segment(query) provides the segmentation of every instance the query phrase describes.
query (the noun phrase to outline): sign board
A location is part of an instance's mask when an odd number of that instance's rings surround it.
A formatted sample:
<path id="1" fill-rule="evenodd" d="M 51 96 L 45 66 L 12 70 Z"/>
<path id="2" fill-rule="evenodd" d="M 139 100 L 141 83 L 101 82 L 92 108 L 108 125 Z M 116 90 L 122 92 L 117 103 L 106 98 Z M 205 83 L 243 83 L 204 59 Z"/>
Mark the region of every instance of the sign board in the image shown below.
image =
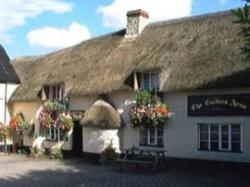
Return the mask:
<path id="1" fill-rule="evenodd" d="M 250 116 L 250 94 L 234 94 L 228 95 L 202 95 L 188 96 L 188 116 Z"/>

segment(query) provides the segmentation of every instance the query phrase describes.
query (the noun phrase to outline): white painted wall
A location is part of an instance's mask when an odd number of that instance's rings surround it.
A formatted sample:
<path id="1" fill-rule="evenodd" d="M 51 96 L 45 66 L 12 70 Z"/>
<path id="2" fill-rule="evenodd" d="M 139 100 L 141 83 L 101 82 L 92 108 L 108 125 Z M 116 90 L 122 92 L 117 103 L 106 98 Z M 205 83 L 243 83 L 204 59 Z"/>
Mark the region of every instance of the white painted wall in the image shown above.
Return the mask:
<path id="1" fill-rule="evenodd" d="M 95 128 L 90 128 L 84 127 L 83 130 L 83 152 L 94 153 L 100 153 L 106 148 L 109 146 L 113 146 L 111 147 L 114 148 L 116 152 L 120 152 L 120 145 L 119 141 L 118 130 L 107 130 Z"/>
<path id="2" fill-rule="evenodd" d="M 250 93 L 250 88 L 246 89 L 240 89 L 218 90 L 201 91 L 197 92 L 182 93 L 166 94 L 165 100 L 169 105 L 174 114 L 168 122 L 168 123 L 164 128 L 164 149 L 167 149 L 168 151 L 167 155 L 171 157 L 199 159 L 218 160 L 227 161 L 246 162 L 250 162 L 250 117 L 188 117 L 187 112 L 187 95 L 206 94 L 231 94 Z M 198 149 L 198 123 L 240 123 L 242 128 L 242 153 L 222 152 L 200 151 Z M 126 123 L 125 127 L 121 131 L 120 135 L 121 141 L 121 149 L 125 149 L 130 148 L 133 146 L 139 147 L 139 130 L 132 128 L 129 117 L 129 111 L 131 107 L 131 102 L 133 98 L 133 93 L 127 93 L 117 92 L 109 95 L 112 100 L 121 113 L 125 123 Z M 157 149 L 156 147 L 151 149 Z"/>
<path id="3" fill-rule="evenodd" d="M 164 135 L 164 144 L 168 151 L 168 156 L 184 158 L 207 159 L 216 160 L 235 161 L 239 161 L 250 162 L 250 117 L 188 117 L 187 112 L 187 95 L 204 94 L 229 94 L 250 93 L 250 89 L 242 89 L 240 90 L 227 90 L 223 91 L 219 90 L 188 93 L 187 94 L 181 93 L 177 94 L 173 94 L 166 96 L 166 100 L 169 104 L 174 114 L 171 121 L 169 123 L 165 128 Z M 223 152 L 201 151 L 198 150 L 198 123 L 240 123 L 242 128 L 242 153 Z"/>
<path id="4" fill-rule="evenodd" d="M 120 130 L 119 137 L 120 135 L 120 146 L 121 150 L 130 148 L 133 146 L 139 146 L 139 135 L 138 130 L 135 129 L 131 127 L 129 112 L 133 104 L 133 100 L 135 95 L 134 92 L 130 91 L 131 92 L 125 91 L 127 92 L 121 91 L 120 92 L 116 92 L 109 94 L 109 97 L 112 101 L 115 106 L 118 110 L 118 111 L 121 115 L 124 123 L 125 123 L 123 127 Z"/>
<path id="5" fill-rule="evenodd" d="M 11 96 L 14 92 L 18 86 L 17 84 L 6 84 L 0 83 L 0 122 L 5 123 L 3 124 L 8 124 L 10 119 L 10 112 L 8 108 L 8 103 Z"/>
<path id="6" fill-rule="evenodd" d="M 38 130 L 37 130 L 39 126 L 38 127 L 38 122 L 36 117 L 37 113 L 37 112 L 41 106 L 41 103 L 37 101 L 33 101 L 35 102 L 16 102 L 12 104 L 12 106 L 13 114 L 22 112 L 21 113 L 24 115 L 25 120 L 30 123 L 34 123 L 35 125 L 35 132 L 33 137 L 24 136 L 23 139 L 24 146 L 31 146 L 36 137 L 38 137 Z"/>
<path id="7" fill-rule="evenodd" d="M 187 95 L 206 94 L 229 94 L 250 93 L 250 88 L 248 89 L 217 90 L 209 91 L 204 91 L 185 93 L 166 94 L 165 98 L 171 109 L 174 114 L 167 124 L 164 128 L 164 148 L 168 150 L 167 155 L 173 157 L 199 159 L 204 159 L 246 162 L 250 162 L 250 117 L 187 117 Z M 83 128 L 83 151 L 95 153 L 100 153 L 105 147 L 109 145 L 113 138 L 113 143 L 117 150 L 122 149 L 130 148 L 133 146 L 139 146 L 139 130 L 131 127 L 129 115 L 129 111 L 132 105 L 132 100 L 134 97 L 134 92 L 116 92 L 109 94 L 109 97 L 120 113 L 125 123 L 125 126 L 118 130 L 103 130 L 99 129 Z M 207 123 L 240 123 L 242 126 L 242 153 L 222 152 L 198 151 L 198 123 Z M 71 110 L 86 110 L 91 107 L 98 97 L 94 95 L 94 96 L 71 98 L 70 101 Z"/>
<path id="8" fill-rule="evenodd" d="M 90 108 L 97 99 L 98 98 L 97 95 L 93 95 L 93 96 L 76 97 L 71 97 L 70 100 L 70 109 L 73 110 L 86 110 Z"/>

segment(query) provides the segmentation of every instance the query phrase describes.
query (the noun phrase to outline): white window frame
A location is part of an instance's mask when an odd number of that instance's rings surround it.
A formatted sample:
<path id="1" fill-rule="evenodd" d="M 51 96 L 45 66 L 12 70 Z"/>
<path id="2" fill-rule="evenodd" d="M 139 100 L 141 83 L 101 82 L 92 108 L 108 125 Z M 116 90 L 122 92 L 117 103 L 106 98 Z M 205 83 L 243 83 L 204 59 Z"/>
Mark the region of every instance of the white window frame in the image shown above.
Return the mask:
<path id="1" fill-rule="evenodd" d="M 154 89 L 155 87 L 157 92 L 159 89 L 159 73 L 155 71 L 153 72 L 149 72 L 141 73 L 141 89 L 145 90 L 144 84 L 145 80 L 144 78 L 145 74 L 148 74 L 149 76 L 149 90 L 146 91 L 153 91 L 153 87 Z M 153 83 L 152 78 L 154 74 L 157 76 L 157 83 L 155 84 L 158 84 L 153 86 Z"/>
<path id="2" fill-rule="evenodd" d="M 208 125 L 208 150 L 206 151 L 220 151 L 235 152 L 232 149 L 232 126 L 235 125 L 239 126 L 240 128 L 240 142 L 237 143 L 240 143 L 240 152 L 242 152 L 242 125 L 239 123 L 198 123 L 198 141 L 199 149 L 202 150 L 201 147 L 201 136 L 200 138 L 201 133 L 200 129 L 200 125 Z M 218 125 L 219 129 L 218 127 L 219 132 L 218 130 L 219 137 L 218 141 L 218 150 L 211 150 L 211 125 Z M 228 144 L 228 148 L 222 148 L 222 126 L 227 126 L 228 128 L 228 138 L 227 142 Z"/>
<path id="3" fill-rule="evenodd" d="M 162 127 L 162 130 L 163 132 L 161 137 L 158 137 L 158 128 L 161 128 L 159 127 L 154 127 L 154 132 L 155 130 L 154 135 L 154 141 L 152 144 L 150 140 L 151 136 L 150 132 L 150 128 L 146 128 L 147 134 L 147 143 L 146 145 L 142 144 L 142 139 L 141 141 L 142 135 L 142 129 L 140 129 L 140 145 L 145 146 L 159 146 L 158 141 L 158 139 L 162 139 L 162 143 L 163 142 L 164 136 L 164 127 Z M 160 146 L 164 146 L 162 145 L 164 144 L 160 145 Z"/>
<path id="4" fill-rule="evenodd" d="M 46 128 L 46 140 L 54 141 L 58 141 L 56 140 L 60 141 L 60 129 L 58 128 L 53 127 L 50 127 Z M 54 133 L 54 137 L 52 137 L 52 131 Z"/>
<path id="5" fill-rule="evenodd" d="M 65 142 L 69 141 L 69 136 L 67 132 L 66 133 L 66 134 L 61 134 L 63 131 L 62 132 L 60 128 L 46 128 L 45 136 L 46 140 L 51 141 L 65 141 Z M 52 138 L 52 132 L 53 130 L 55 135 L 56 134 L 57 135 Z M 62 135 L 62 137 L 60 136 Z"/>
<path id="6" fill-rule="evenodd" d="M 58 84 L 56 85 L 50 86 L 49 89 L 49 99 L 56 100 L 62 100 L 64 96 L 64 85 L 62 84 Z M 55 88 L 55 93 L 54 91 Z M 54 96 L 55 94 L 55 98 Z"/>

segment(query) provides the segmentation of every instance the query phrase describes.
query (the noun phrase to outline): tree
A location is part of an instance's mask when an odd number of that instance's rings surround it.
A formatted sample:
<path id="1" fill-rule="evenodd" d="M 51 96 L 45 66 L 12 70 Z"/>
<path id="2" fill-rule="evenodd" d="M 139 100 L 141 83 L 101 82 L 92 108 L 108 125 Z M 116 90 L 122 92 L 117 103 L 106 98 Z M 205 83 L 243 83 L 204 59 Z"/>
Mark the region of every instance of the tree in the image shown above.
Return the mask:
<path id="1" fill-rule="evenodd" d="M 245 3 L 244 7 L 236 10 L 232 10 L 232 12 L 236 17 L 237 19 L 233 22 L 236 24 L 241 24 L 241 29 L 239 34 L 243 37 L 243 46 L 241 47 L 241 51 L 244 56 L 245 58 L 246 56 L 246 60 L 250 60 L 250 0 L 243 0 Z"/>

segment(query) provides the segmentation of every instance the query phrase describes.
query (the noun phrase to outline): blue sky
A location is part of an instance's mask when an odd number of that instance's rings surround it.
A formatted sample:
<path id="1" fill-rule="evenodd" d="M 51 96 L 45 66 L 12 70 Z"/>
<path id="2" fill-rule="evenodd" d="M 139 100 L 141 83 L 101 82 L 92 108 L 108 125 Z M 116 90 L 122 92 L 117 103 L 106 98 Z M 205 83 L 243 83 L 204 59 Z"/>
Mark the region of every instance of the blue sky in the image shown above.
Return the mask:
<path id="1" fill-rule="evenodd" d="M 155 0 L 134 0 L 130 1 L 126 0 L 38 0 L 0 0 L 0 42 L 5 48 L 11 58 L 22 56 L 38 55 L 51 52 L 59 49 L 73 45 L 87 39 L 101 35 L 123 28 L 126 22 L 125 11 L 137 8 L 142 8 L 149 12 L 152 21 L 156 21 L 195 15 L 226 10 L 244 5 L 241 0 Z"/>

